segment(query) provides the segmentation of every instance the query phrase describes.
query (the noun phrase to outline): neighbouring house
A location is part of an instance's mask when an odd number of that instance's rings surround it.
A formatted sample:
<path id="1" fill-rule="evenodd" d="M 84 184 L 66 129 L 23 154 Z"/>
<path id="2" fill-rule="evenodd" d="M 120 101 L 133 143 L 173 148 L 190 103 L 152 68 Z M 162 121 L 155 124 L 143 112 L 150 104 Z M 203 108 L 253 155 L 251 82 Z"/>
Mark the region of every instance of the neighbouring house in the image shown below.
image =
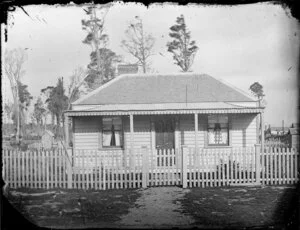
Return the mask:
<path id="1" fill-rule="evenodd" d="M 291 127 L 290 129 L 289 127 L 288 138 L 290 146 L 290 147 L 294 148 L 298 148 L 300 147 L 299 134 L 299 124 L 297 123 L 293 123 Z"/>
<path id="2" fill-rule="evenodd" d="M 269 124 L 269 127 L 265 129 L 265 143 L 267 146 L 271 146 L 276 147 L 274 146 L 288 147 L 289 145 L 289 139 L 288 137 L 289 127 L 283 127 L 285 126 L 279 127 L 271 127 Z"/>
<path id="3" fill-rule="evenodd" d="M 266 133 L 269 135 L 274 136 L 282 136 L 287 134 L 289 130 L 289 127 L 272 127 L 270 125 L 268 129 L 266 129 Z"/>
<path id="4" fill-rule="evenodd" d="M 263 122 L 264 107 L 259 105 L 255 99 L 238 89 L 224 82 L 206 74 L 186 73 L 178 74 L 124 74 L 119 76 L 102 86 L 72 103 L 71 110 L 65 112 L 65 119 L 71 119 L 73 124 L 72 129 L 72 149 L 77 150 L 95 150 L 98 154 L 113 149 L 121 154 L 128 149 L 134 149 L 147 148 L 153 151 L 160 149 L 177 149 L 183 146 L 200 148 L 229 149 L 233 147 L 252 147 L 259 142 L 259 126 L 258 115 Z"/>

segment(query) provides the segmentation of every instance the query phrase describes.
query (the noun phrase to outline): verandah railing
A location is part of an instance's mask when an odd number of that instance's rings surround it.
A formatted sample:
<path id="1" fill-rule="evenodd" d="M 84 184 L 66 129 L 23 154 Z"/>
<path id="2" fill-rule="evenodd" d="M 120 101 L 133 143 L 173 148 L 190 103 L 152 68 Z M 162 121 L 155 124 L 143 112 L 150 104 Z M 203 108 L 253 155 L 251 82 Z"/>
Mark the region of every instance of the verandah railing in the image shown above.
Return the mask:
<path id="1" fill-rule="evenodd" d="M 181 185 L 185 187 L 210 187 L 231 185 L 254 184 L 292 184 L 297 182 L 299 177 L 299 153 L 296 149 L 280 148 L 266 148 L 262 154 L 259 145 L 255 148 L 202 149 L 189 148 L 185 147 L 178 149 L 164 149 L 152 151 L 146 148 L 130 150 L 108 150 L 104 152 L 88 150 L 65 151 L 61 149 L 52 151 L 34 151 L 21 152 L 6 149 L 2 150 L 3 168 L 3 178 L 10 187 L 51 188 L 57 187 L 64 188 L 93 189 L 110 189 L 137 188 L 151 186 L 174 185 Z"/>

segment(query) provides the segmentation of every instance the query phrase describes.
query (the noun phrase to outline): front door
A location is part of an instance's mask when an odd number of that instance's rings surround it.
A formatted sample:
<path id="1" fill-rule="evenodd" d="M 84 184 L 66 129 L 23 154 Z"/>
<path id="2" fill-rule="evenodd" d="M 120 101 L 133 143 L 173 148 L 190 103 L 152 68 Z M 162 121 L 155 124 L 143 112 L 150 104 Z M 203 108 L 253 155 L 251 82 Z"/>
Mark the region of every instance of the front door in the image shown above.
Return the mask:
<path id="1" fill-rule="evenodd" d="M 156 144 L 156 149 L 174 149 L 175 147 L 175 121 L 172 117 L 166 116 L 165 116 L 156 120 L 155 122 Z"/>

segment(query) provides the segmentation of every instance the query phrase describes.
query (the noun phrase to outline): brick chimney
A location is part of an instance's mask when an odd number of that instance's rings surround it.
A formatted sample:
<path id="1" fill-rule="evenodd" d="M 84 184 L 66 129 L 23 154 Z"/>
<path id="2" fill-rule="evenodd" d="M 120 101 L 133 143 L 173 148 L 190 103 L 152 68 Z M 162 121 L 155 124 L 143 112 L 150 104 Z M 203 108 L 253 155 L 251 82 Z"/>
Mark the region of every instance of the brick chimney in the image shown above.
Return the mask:
<path id="1" fill-rule="evenodd" d="M 119 64 L 117 68 L 117 74 L 118 76 L 122 74 L 134 74 L 138 73 L 138 65 L 136 64 Z"/>

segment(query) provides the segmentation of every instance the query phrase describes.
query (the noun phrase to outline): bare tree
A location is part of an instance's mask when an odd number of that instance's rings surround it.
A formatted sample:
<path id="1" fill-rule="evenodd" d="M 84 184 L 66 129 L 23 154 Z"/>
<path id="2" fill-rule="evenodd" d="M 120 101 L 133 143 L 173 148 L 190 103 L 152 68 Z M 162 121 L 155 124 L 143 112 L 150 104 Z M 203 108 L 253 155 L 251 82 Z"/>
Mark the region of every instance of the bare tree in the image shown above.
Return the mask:
<path id="1" fill-rule="evenodd" d="M 20 78 L 26 73 L 23 69 L 23 65 L 27 58 L 27 57 L 26 53 L 24 49 L 18 48 L 19 49 L 7 50 L 5 52 L 5 60 L 4 64 L 5 74 L 8 78 L 9 79 L 13 97 L 14 105 L 17 117 L 17 124 L 16 141 L 19 142 L 20 128 L 20 120 L 21 112 L 20 114 L 19 95 L 19 84 Z"/>
<path id="2" fill-rule="evenodd" d="M 72 75 L 70 77 L 70 83 L 68 87 L 68 93 L 67 91 L 68 100 L 68 104 L 67 109 L 70 109 L 71 103 L 78 99 L 80 96 L 87 93 L 89 89 L 87 82 L 85 80 L 87 76 L 87 71 L 82 68 L 83 67 L 79 67 L 74 70 Z"/>
<path id="3" fill-rule="evenodd" d="M 143 67 L 143 73 L 146 73 L 150 63 L 149 62 L 149 58 L 152 54 L 153 55 L 152 51 L 155 41 L 154 37 L 152 35 L 145 32 L 143 27 L 143 23 L 141 19 L 137 16 L 135 18 L 135 22 L 129 24 L 128 28 L 125 32 L 127 38 L 123 40 L 122 41 L 122 46 L 124 50 L 125 50 L 133 56 L 138 60 L 138 64 Z"/>

